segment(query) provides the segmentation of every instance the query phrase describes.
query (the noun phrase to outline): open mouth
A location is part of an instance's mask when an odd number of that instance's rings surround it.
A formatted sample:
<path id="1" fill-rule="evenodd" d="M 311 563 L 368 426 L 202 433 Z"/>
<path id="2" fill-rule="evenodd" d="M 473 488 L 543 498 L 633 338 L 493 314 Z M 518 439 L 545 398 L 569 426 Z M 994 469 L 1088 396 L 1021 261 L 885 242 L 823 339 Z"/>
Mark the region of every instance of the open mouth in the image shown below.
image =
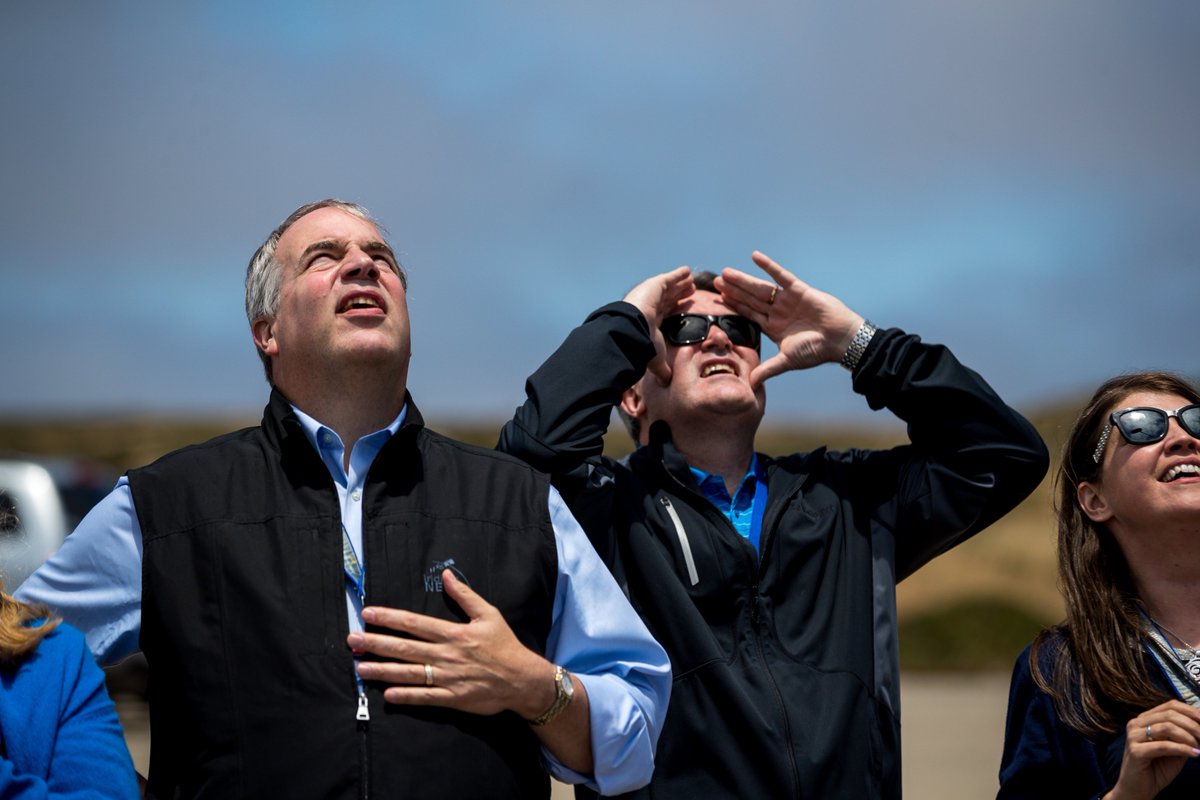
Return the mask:
<path id="1" fill-rule="evenodd" d="M 1159 481 L 1164 482 L 1170 482 L 1182 477 L 1189 476 L 1200 476 L 1200 465 L 1189 463 L 1183 463 L 1170 468 Z"/>
<path id="2" fill-rule="evenodd" d="M 719 363 L 711 363 L 703 367 L 701 373 L 701 378 L 706 378 L 716 374 L 724 374 L 737 375 L 736 370 L 730 364 L 717 362 Z"/>
<path id="3" fill-rule="evenodd" d="M 383 311 L 383 306 L 377 298 L 368 294 L 355 294 L 349 296 L 342 301 L 338 308 L 338 313 L 349 311 L 378 309 Z"/>

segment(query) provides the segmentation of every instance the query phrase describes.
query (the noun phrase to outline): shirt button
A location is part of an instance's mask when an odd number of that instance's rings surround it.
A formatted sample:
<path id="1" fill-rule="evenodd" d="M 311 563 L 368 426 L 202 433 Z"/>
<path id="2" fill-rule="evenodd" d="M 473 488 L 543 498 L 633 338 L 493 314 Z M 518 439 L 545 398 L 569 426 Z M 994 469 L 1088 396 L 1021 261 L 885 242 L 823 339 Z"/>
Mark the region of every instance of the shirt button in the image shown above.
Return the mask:
<path id="1" fill-rule="evenodd" d="M 353 490 L 351 495 L 353 500 L 357 503 L 361 498 L 361 491 L 358 489 Z"/>

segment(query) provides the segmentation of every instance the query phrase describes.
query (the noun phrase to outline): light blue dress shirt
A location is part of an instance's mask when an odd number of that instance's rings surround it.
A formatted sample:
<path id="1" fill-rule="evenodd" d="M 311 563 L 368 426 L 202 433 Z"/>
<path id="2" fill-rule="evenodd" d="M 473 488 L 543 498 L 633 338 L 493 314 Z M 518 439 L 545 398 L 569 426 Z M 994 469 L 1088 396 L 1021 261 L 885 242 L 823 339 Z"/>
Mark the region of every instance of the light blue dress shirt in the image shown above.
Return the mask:
<path id="1" fill-rule="evenodd" d="M 547 499 L 556 542 L 559 572 L 545 657 L 576 675 L 587 691 L 595 775 L 586 777 L 567 769 L 543 748 L 547 769 L 560 781 L 585 784 L 603 794 L 618 794 L 645 785 L 652 771 L 654 751 L 668 704 L 671 680 L 669 659 L 634 611 L 553 486 Z M 62 547 L 15 592 L 23 602 L 45 603 L 83 632 L 99 663 L 112 664 L 137 651 L 140 626 L 142 535 L 127 477 L 121 477 L 113 491 L 86 516 Z M 361 500 L 367 473 L 378 452 L 403 423 L 406 408 L 389 426 L 359 439 L 352 448 L 348 472 L 344 467 L 344 445 L 335 432 L 293 407 L 310 441 L 318 451 L 337 488 L 344 527 L 359 557 L 363 553 Z M 347 612 L 352 630 L 362 630 L 359 596 L 347 580 Z"/>

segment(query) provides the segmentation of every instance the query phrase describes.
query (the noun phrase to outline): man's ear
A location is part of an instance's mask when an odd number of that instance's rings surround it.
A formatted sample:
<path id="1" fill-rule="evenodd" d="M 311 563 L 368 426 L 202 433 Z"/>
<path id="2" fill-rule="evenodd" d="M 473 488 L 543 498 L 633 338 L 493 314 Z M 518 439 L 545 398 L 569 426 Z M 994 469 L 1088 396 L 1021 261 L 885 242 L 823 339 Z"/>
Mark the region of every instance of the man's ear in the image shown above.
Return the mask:
<path id="1" fill-rule="evenodd" d="M 622 395 L 620 405 L 621 410 L 634 419 L 640 419 L 645 413 L 645 402 L 640 387 L 641 385 L 640 380 L 638 383 L 626 390 Z"/>
<path id="2" fill-rule="evenodd" d="M 252 336 L 256 345 L 261 352 L 268 356 L 275 356 L 278 352 L 278 345 L 273 334 L 273 320 L 264 317 L 260 317 L 252 323 Z"/>
<path id="3" fill-rule="evenodd" d="M 1113 515 L 1106 501 L 1100 488 L 1091 482 L 1084 481 L 1079 483 L 1076 490 L 1077 500 L 1083 513 L 1095 523 L 1104 523 L 1110 520 Z"/>

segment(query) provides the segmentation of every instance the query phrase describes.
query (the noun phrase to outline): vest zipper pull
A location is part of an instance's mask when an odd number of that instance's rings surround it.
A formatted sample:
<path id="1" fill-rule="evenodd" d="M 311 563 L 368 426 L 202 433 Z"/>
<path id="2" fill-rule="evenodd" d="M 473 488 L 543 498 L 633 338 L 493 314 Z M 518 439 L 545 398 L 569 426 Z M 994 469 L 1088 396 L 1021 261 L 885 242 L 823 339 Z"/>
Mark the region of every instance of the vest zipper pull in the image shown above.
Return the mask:
<path id="1" fill-rule="evenodd" d="M 360 692 L 358 696 L 356 718 L 359 722 L 366 722 L 370 720 L 369 708 L 368 703 L 368 699 L 364 692 Z"/>

